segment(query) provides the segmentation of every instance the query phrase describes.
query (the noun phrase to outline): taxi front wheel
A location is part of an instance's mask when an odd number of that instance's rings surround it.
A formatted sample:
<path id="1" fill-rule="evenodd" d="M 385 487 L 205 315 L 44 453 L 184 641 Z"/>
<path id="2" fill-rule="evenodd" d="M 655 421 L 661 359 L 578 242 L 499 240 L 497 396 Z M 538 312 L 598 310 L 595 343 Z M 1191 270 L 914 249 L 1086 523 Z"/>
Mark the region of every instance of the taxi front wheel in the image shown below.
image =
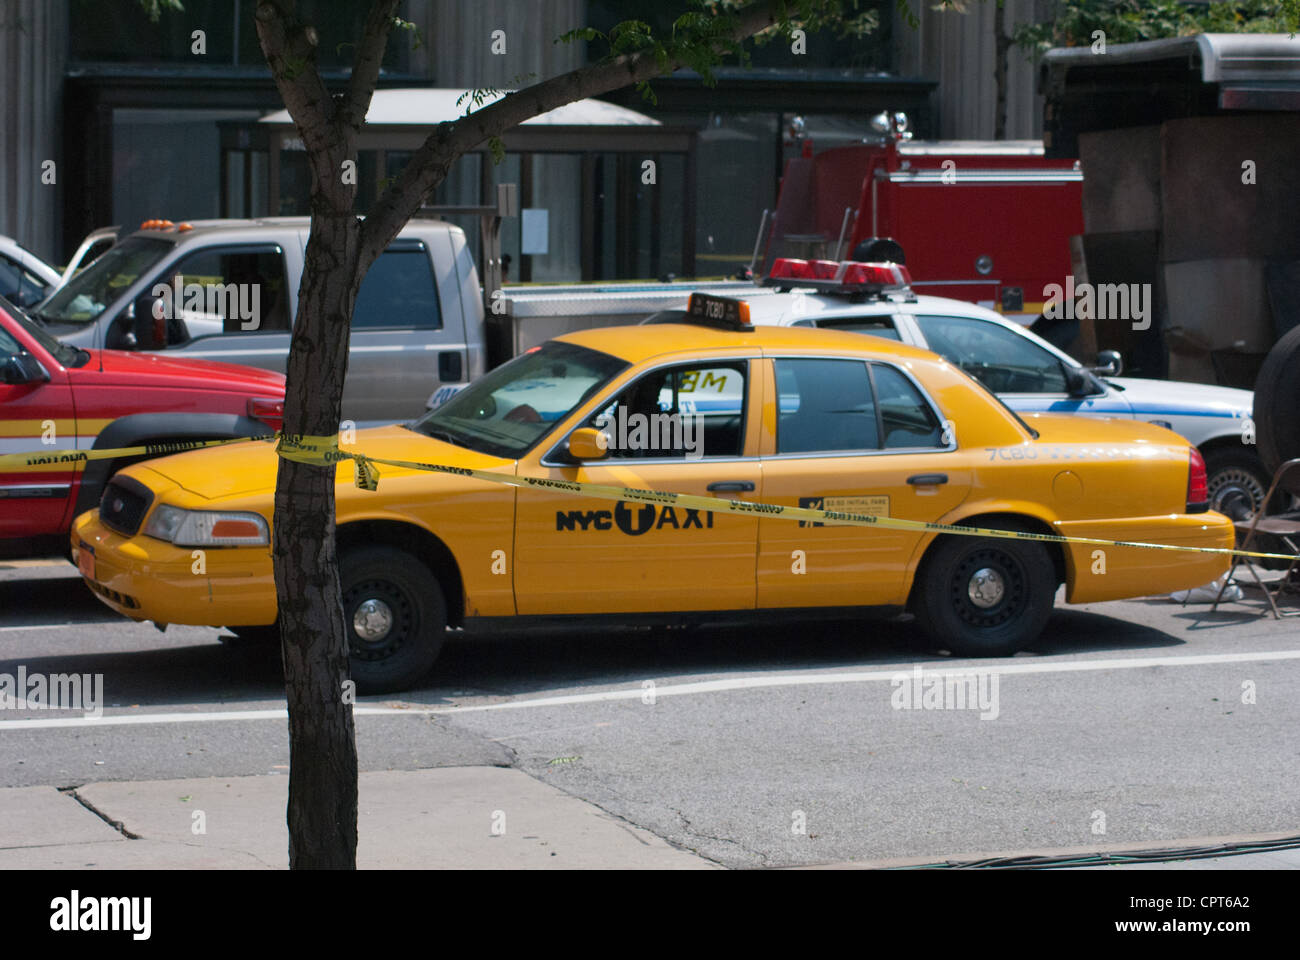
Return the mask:
<path id="1" fill-rule="evenodd" d="M 917 582 L 912 611 L 921 630 L 934 645 L 960 656 L 1011 656 L 1037 639 L 1052 611 L 1056 589 L 1053 560 L 1047 548 L 1038 542 L 956 536 L 943 538 L 933 545 Z"/>
<path id="2" fill-rule="evenodd" d="M 376 694 L 408 689 L 424 677 L 438 657 L 446 632 L 446 608 L 443 592 L 436 578 L 419 559 L 399 549 L 372 545 L 347 551 L 339 558 L 344 618 L 350 646 L 350 672 L 360 694 Z"/>

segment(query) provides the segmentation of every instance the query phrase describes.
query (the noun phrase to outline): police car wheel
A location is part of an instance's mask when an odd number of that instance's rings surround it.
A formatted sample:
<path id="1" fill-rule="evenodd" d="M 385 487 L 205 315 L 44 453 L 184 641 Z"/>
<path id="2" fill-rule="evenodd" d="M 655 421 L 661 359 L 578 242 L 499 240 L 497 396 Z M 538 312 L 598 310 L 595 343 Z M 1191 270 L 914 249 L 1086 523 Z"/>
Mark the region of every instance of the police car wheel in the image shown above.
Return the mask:
<path id="1" fill-rule="evenodd" d="M 1224 514 L 1234 521 L 1248 520 L 1263 502 L 1271 480 L 1259 459 L 1250 452 L 1228 450 L 1211 452 L 1205 459 L 1207 471 L 1207 483 L 1211 509 Z"/>
<path id="2" fill-rule="evenodd" d="M 350 648 L 350 672 L 360 694 L 375 694 L 407 689 L 422 679 L 437 659 L 446 633 L 446 605 L 438 580 L 415 556 L 390 547 L 364 547 L 346 552 L 340 559 L 344 621 Z"/>
<path id="3" fill-rule="evenodd" d="M 912 609 L 922 633 L 935 646 L 961 656 L 1010 656 L 1036 640 L 1052 611 L 1056 587 L 1054 564 L 1048 548 L 1041 543 L 967 537 L 944 537 L 935 542 L 926 557 L 915 588 Z"/>

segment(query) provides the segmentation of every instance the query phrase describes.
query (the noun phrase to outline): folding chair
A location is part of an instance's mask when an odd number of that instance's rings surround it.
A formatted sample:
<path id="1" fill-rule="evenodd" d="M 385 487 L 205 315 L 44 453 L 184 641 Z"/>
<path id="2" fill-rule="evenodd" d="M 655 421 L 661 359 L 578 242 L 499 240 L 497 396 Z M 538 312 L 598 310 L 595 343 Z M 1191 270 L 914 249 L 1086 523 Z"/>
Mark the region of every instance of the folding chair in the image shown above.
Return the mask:
<path id="1" fill-rule="evenodd" d="M 1254 564 L 1246 564 L 1267 600 L 1275 618 L 1300 615 L 1300 611 L 1281 613 L 1275 599 L 1291 585 L 1300 557 L 1300 512 L 1286 512 L 1267 516 L 1267 507 L 1273 500 L 1274 495 L 1280 490 L 1294 496 L 1300 496 L 1300 457 L 1281 464 L 1275 473 L 1261 507 L 1249 521 L 1239 521 L 1233 524 L 1239 535 L 1245 533 L 1245 538 L 1240 549 L 1248 551 L 1253 549 L 1258 534 L 1268 535 L 1281 541 L 1294 557 L 1273 591 L 1261 580 Z M 1233 564 L 1212 607 L 1212 611 L 1216 608 L 1238 565 L 1244 562 L 1243 558 L 1234 556 Z"/>

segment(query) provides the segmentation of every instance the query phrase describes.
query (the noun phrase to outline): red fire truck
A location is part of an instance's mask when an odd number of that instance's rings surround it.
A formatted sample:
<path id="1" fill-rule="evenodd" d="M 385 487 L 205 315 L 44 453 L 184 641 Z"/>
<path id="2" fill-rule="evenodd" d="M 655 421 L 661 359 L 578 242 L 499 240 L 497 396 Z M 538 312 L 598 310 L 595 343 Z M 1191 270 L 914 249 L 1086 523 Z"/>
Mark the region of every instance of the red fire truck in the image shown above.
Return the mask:
<path id="1" fill-rule="evenodd" d="M 1082 173 L 1078 160 L 1045 158 L 1039 141 L 912 141 L 904 114 L 881 114 L 872 119 L 873 140 L 814 153 L 811 140 L 803 140 L 802 155 L 787 162 L 774 216 L 760 230 L 766 232 L 764 275 L 777 257 L 873 260 L 892 259 L 906 263 L 918 292 L 975 302 L 1029 324 L 1042 313 L 1048 284 L 1063 284 L 1071 269 L 1070 236 L 1083 234 Z"/>

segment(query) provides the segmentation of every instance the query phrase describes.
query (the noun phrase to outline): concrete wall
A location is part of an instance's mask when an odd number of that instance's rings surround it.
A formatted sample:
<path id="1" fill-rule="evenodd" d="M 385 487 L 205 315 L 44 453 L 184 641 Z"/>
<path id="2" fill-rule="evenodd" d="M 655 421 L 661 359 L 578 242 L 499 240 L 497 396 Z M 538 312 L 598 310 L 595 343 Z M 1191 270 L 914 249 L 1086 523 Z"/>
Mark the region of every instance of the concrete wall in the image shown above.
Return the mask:
<path id="1" fill-rule="evenodd" d="M 585 58 L 585 43 L 554 43 L 555 38 L 567 30 L 586 25 L 586 3 L 582 0 L 532 0 L 524 5 L 515 0 L 411 0 L 408 17 L 419 26 L 426 45 L 412 54 L 412 71 L 429 77 L 438 87 L 525 86 L 581 66 Z M 498 28 L 506 32 L 506 54 L 493 54 L 491 35 Z"/>
<path id="2" fill-rule="evenodd" d="M 11 236 L 42 257 L 55 262 L 59 260 L 61 201 L 63 185 L 62 169 L 55 168 L 56 184 L 41 184 L 42 161 L 60 159 L 59 117 L 67 44 L 67 3 L 48 0 L 0 0 L 0 201 L 0 234 Z"/>
<path id="3" fill-rule="evenodd" d="M 995 79 L 994 2 L 967 2 L 964 11 L 931 9 L 938 5 L 926 2 L 911 4 L 919 14 L 920 24 L 916 30 L 897 17 L 894 28 L 897 72 L 903 76 L 922 76 L 940 81 L 937 96 L 938 137 L 946 139 L 992 139 L 994 131 L 996 95 Z M 1007 95 L 1007 138 L 1012 139 L 1034 139 L 1042 136 L 1043 99 L 1035 93 L 1035 69 L 1029 58 L 1016 46 L 1008 54 Z M 1040 22 L 1048 18 L 1048 6 L 1041 0 L 1005 0 L 1006 33 L 1010 34 L 1015 23 Z"/>

